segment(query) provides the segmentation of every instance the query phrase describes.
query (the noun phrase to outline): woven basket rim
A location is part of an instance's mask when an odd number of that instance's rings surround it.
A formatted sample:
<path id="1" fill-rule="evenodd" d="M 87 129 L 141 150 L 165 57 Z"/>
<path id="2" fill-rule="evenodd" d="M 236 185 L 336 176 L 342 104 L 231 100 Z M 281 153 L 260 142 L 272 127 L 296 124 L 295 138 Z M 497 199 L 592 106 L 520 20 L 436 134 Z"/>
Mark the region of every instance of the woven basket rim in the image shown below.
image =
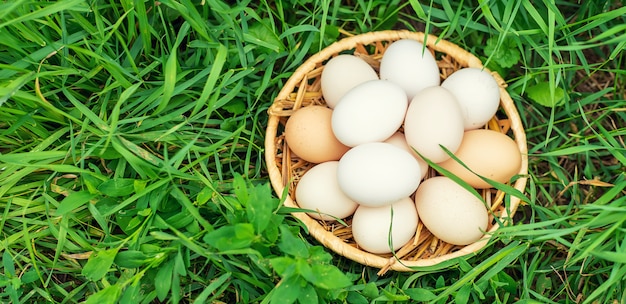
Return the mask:
<path id="1" fill-rule="evenodd" d="M 455 44 L 432 35 L 404 30 L 390 30 L 365 33 L 344 38 L 330 45 L 307 59 L 298 67 L 287 81 L 275 99 L 274 107 L 276 101 L 286 99 L 304 79 L 307 73 L 335 55 L 341 52 L 354 49 L 359 45 L 369 45 L 381 42 L 391 42 L 403 39 L 412 39 L 420 42 L 436 52 L 441 52 L 453 57 L 462 66 L 486 69 L 478 58 Z M 500 227 L 495 225 L 478 241 L 453 252 L 440 256 L 426 259 L 406 260 L 379 256 L 348 245 L 342 240 L 323 228 L 316 220 L 301 212 L 295 212 L 291 214 L 303 223 L 308 229 L 310 234 L 324 246 L 345 257 L 361 264 L 381 269 L 381 274 L 390 269 L 398 271 L 416 271 L 420 268 L 433 266 L 456 258 L 475 254 L 486 246 L 491 238 L 491 234 Z M 518 173 L 519 177 L 512 186 L 523 193 L 527 184 L 528 162 L 528 152 L 525 132 L 518 112 L 510 96 L 506 90 L 506 82 L 496 73 L 492 73 L 499 85 L 501 98 L 500 107 L 506 114 L 510 122 L 510 128 L 522 157 L 522 164 Z M 283 183 L 284 178 L 277 165 L 276 156 L 277 147 L 276 140 L 280 117 L 272 114 L 272 107 L 270 107 L 268 124 L 266 128 L 265 145 L 265 161 L 272 186 L 277 195 L 282 196 L 288 186 Z M 521 201 L 518 197 L 510 196 L 509 209 L 505 208 L 502 217 L 512 217 Z M 283 204 L 288 207 L 298 207 L 288 194 Z"/>

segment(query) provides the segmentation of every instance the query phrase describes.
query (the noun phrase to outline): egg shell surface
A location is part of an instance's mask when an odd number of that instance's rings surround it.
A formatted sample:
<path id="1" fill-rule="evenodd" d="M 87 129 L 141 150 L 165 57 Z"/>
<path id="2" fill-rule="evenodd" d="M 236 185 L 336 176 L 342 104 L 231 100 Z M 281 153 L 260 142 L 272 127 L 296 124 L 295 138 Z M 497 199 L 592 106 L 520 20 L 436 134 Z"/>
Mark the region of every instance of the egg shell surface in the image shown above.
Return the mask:
<path id="1" fill-rule="evenodd" d="M 456 71 L 443 81 L 441 86 L 452 92 L 457 99 L 462 111 L 464 119 L 464 129 L 467 130 L 477 129 L 485 125 L 496 113 L 500 102 L 500 90 L 498 84 L 493 76 L 486 70 L 475 68 L 464 68 Z"/>
<path id="2" fill-rule="evenodd" d="M 360 84 L 367 81 L 379 79 L 378 75 L 374 69 L 366 62 L 362 59 L 356 56 L 348 54 L 341 54 L 330 59 L 324 66 L 321 76 L 321 88 L 324 99 L 329 108 L 334 108 L 342 97 L 351 89 Z"/>
<path id="3" fill-rule="evenodd" d="M 415 203 L 421 221 L 428 230 L 438 238 L 450 244 L 459 245 L 468 245 L 480 239 L 483 235 L 488 226 L 488 212 L 483 202 L 471 193 L 459 185 L 451 179 L 443 176 L 437 176 L 425 180 L 420 186 L 416 192 L 415 197 Z"/>
<path id="4" fill-rule="evenodd" d="M 410 196 L 417 188 L 421 179 L 421 169 L 416 159 L 408 152 L 388 143 L 377 142 L 360 145 L 351 149 L 340 159 L 337 173 L 339 186 L 346 195 L 361 205 L 374 207 L 390 204 L 404 197 Z"/>
<path id="5" fill-rule="evenodd" d="M 337 218 L 342 219 L 352 215 L 357 208 L 358 204 L 345 195 L 339 187 L 337 179 L 337 173 L 338 161 L 330 161 L 315 165 L 303 175 L 297 185 L 295 193 L 296 198 L 296 202 L 300 208 L 314 210 L 319 212 L 309 212 L 308 215 L 318 220 L 333 221 Z"/>
<path id="6" fill-rule="evenodd" d="M 506 135 L 494 130 L 482 129 L 466 131 L 460 146 L 455 155 L 459 160 L 477 174 L 471 172 L 453 159 L 448 160 L 439 164 L 440 166 L 449 171 L 475 188 L 482 189 L 491 188 L 491 185 L 479 177 L 479 175 L 500 183 L 506 183 L 519 171 L 521 164 L 521 153 L 515 141 Z"/>
<path id="7" fill-rule="evenodd" d="M 407 110 L 408 102 L 406 95 L 402 89 L 389 81 L 381 80 L 373 80 L 361 84 L 346 93 L 334 109 L 332 115 L 332 130 L 339 141 L 347 146 L 353 147 L 364 143 L 381 142 L 395 133 L 402 124 Z"/>
<path id="8" fill-rule="evenodd" d="M 409 242 L 416 232 L 419 219 L 413 200 L 407 197 L 399 200 L 390 205 L 377 207 L 359 206 L 354 214 L 352 222 L 352 232 L 355 242 L 363 249 L 372 253 L 379 254 L 388 253 L 397 250 Z M 392 245 L 390 249 L 389 243 L 390 229 Z"/>
<path id="9" fill-rule="evenodd" d="M 319 163 L 328 161 L 339 160 L 349 148 L 338 141 L 331 128 L 332 110 L 324 106 L 308 106 L 299 109 L 294 112 L 288 120 L 285 126 L 285 139 L 289 147 L 296 155 L 305 160 L 314 163 Z"/>
<path id="10" fill-rule="evenodd" d="M 405 135 L 401 132 L 397 132 L 386 140 L 383 142 L 391 144 L 408 152 L 416 158 L 420 167 L 421 173 L 422 180 L 426 175 L 428 171 L 429 166 L 427 162 L 422 159 L 408 144 L 406 141 Z"/>
<path id="11" fill-rule="evenodd" d="M 428 49 L 421 43 L 417 41 L 408 39 L 401 39 L 390 44 L 383 54 L 380 65 L 380 79 L 388 80 L 397 84 L 404 89 L 410 102 L 416 93 L 427 87 L 440 85 L 440 70 L 434 57 Z"/>
<path id="12" fill-rule="evenodd" d="M 440 86 L 434 86 L 422 90 L 414 97 L 408 108 L 404 124 L 404 132 L 407 143 L 425 157 L 435 163 L 438 163 L 449 159 L 450 157 L 441 146 L 446 147 L 449 151 L 453 153 L 459 148 L 464 134 L 463 117 L 459 106 L 454 95 L 444 88 Z"/>

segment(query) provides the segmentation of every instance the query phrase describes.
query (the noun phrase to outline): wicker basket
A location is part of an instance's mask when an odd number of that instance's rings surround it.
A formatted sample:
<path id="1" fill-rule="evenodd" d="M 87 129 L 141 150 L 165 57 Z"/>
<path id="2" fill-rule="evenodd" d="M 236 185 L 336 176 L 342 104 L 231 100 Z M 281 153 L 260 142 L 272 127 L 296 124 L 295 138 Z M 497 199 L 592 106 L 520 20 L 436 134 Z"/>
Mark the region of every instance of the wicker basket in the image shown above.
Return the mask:
<path id="1" fill-rule="evenodd" d="M 283 135 L 284 124 L 293 112 L 302 107 L 325 104 L 320 89 L 320 76 L 326 61 L 339 53 L 351 53 L 364 59 L 377 70 L 383 53 L 391 42 L 401 39 L 412 39 L 426 44 L 430 51 L 434 53 L 440 68 L 441 79 L 444 79 L 453 72 L 463 67 L 484 67 L 479 59 L 456 45 L 431 35 L 407 31 L 380 31 L 348 37 L 334 43 L 308 59 L 293 73 L 279 93 L 269 111 L 269 122 L 266 130 L 265 155 L 270 179 L 275 192 L 280 196 L 288 185 L 289 189 L 284 205 L 290 207 L 296 207 L 294 190 L 300 177 L 310 168 L 315 165 L 302 160 L 291 154 Z M 454 264 L 454 258 L 473 254 L 486 246 L 490 238 L 491 233 L 499 228 L 494 219 L 490 221 L 487 234 L 477 242 L 466 246 L 456 246 L 445 243 L 435 238 L 426 228 L 419 224 L 415 237 L 395 254 L 379 255 L 370 253 L 360 249 L 351 237 L 350 218 L 346 219 L 347 227 L 341 224 L 318 221 L 310 217 L 305 212 L 294 212 L 293 216 L 299 219 L 308 229 L 311 235 L 326 247 L 341 255 L 361 264 L 379 268 L 379 276 L 391 269 L 398 271 L 414 271 L 422 267 L 442 265 L 446 262 Z M 501 99 L 499 111 L 491 121 L 487 124 L 487 128 L 498 130 L 514 138 L 522 155 L 522 164 L 519 172 L 520 176 L 512 186 L 523 192 L 527 181 L 526 177 L 528 164 L 525 133 L 518 113 L 510 97 L 505 89 L 506 83 L 498 74 L 492 73 L 500 86 Z M 512 196 L 507 210 L 503 202 L 505 194 L 494 189 L 482 190 L 483 197 L 492 207 L 493 214 L 501 218 L 511 218 L 521 201 L 517 198 Z M 436 174 L 430 170 L 429 176 Z"/>

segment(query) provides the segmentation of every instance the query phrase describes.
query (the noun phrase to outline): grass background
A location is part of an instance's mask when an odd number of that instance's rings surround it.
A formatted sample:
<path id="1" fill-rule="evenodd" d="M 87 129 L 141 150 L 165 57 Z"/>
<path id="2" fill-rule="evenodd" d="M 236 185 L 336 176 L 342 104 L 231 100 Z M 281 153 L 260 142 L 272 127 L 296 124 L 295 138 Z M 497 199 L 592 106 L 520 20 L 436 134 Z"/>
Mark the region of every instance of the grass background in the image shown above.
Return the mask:
<path id="1" fill-rule="evenodd" d="M 4 303 L 284 303 L 454 302 L 513 303 L 624 303 L 626 299 L 626 212 L 625 83 L 626 9 L 623 1 L 396 1 L 366 0 L 344 1 L 277 0 L 224 2 L 219 0 L 105 1 L 64 0 L 53 2 L 20 0 L 0 2 L 0 214 L 2 267 L 0 271 L 0 301 Z M 376 276 L 376 271 L 330 253 L 307 236 L 305 229 L 292 219 L 269 188 L 263 161 L 263 142 L 266 111 L 285 80 L 303 60 L 344 35 L 387 29 L 405 29 L 430 32 L 470 50 L 503 76 L 522 117 L 528 136 L 530 178 L 526 193 L 531 203 L 518 210 L 515 226 L 500 229 L 490 247 L 447 268 Z"/>

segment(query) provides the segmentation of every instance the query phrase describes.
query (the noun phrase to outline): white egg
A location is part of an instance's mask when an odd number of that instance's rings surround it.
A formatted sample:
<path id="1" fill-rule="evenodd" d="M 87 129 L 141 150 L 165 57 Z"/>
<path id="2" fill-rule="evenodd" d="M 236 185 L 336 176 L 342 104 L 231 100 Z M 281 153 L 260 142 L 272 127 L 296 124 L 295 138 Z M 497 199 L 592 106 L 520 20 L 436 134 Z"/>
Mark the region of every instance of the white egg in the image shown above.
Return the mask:
<path id="1" fill-rule="evenodd" d="M 410 101 L 416 93 L 427 87 L 440 85 L 440 76 L 438 67 L 435 58 L 423 44 L 417 41 L 408 39 L 403 39 L 391 43 L 383 55 L 380 65 L 380 78 L 394 82 L 404 89 Z"/>
<path id="2" fill-rule="evenodd" d="M 319 211 L 317 212 L 309 212 L 308 215 L 314 218 L 329 221 L 333 221 L 337 218 L 342 219 L 353 214 L 358 205 L 343 193 L 339 187 L 337 179 L 337 173 L 338 161 L 330 161 L 315 165 L 304 174 L 299 181 L 295 192 L 296 202 L 300 208 Z"/>
<path id="3" fill-rule="evenodd" d="M 331 123 L 333 132 L 338 140 L 345 145 L 352 147 L 366 143 L 383 141 L 395 133 L 402 124 L 405 116 L 408 104 L 405 92 L 398 86 L 388 81 L 382 80 L 373 80 L 358 85 L 344 95 L 333 111 Z"/>
<path id="4" fill-rule="evenodd" d="M 334 108 L 345 93 L 361 83 L 371 80 L 379 79 L 375 70 L 366 62 L 362 59 L 356 56 L 347 54 L 341 54 L 330 59 L 324 66 L 321 76 L 321 88 L 324 99 L 330 108 Z"/>
<path id="5" fill-rule="evenodd" d="M 444 88 L 440 86 L 433 86 L 425 89 L 419 92 L 413 99 L 409 106 L 405 119 L 404 128 L 404 132 L 407 143 L 425 157 L 435 163 L 438 163 L 449 159 L 450 157 L 441 146 L 446 147 L 452 154 L 458 149 L 462 141 L 464 130 L 462 113 L 454 95 Z"/>
<path id="6" fill-rule="evenodd" d="M 379 254 L 388 253 L 397 250 L 409 242 L 416 232 L 418 221 L 418 215 L 413 201 L 408 197 L 399 200 L 390 205 L 375 207 L 359 206 L 355 212 L 352 222 L 352 231 L 355 242 L 363 249 L 372 253 Z M 391 238 L 391 247 L 390 244 L 390 236 Z"/>
<path id="7" fill-rule="evenodd" d="M 429 166 L 427 162 L 426 162 L 410 147 L 406 141 L 405 135 L 401 132 L 397 132 L 383 142 L 389 143 L 410 153 L 415 157 L 418 162 L 420 166 L 421 175 L 422 180 L 426 175 L 428 171 Z"/>
<path id="8" fill-rule="evenodd" d="M 484 202 L 449 178 L 442 176 L 437 176 L 425 180 L 420 186 L 416 192 L 415 197 L 415 203 L 421 221 L 428 230 L 438 238 L 448 243 L 456 245 L 467 245 L 477 241 L 482 237 L 488 226 L 488 212 Z"/>
<path id="9" fill-rule="evenodd" d="M 410 196 L 417 188 L 421 179 L 421 169 L 416 159 L 409 153 L 391 144 L 375 142 L 357 146 L 349 150 L 339 161 L 337 172 L 339 186 L 346 195 L 361 205 L 372 206 L 388 205 L 404 197 Z"/>
<path id="10" fill-rule="evenodd" d="M 441 86 L 449 90 L 456 98 L 461 108 L 464 119 L 464 126 L 465 130 L 477 129 L 485 125 L 496 113 L 500 102 L 500 90 L 498 84 L 493 76 L 486 70 L 475 68 L 463 68 L 452 73 L 448 78 L 444 80 Z"/>

